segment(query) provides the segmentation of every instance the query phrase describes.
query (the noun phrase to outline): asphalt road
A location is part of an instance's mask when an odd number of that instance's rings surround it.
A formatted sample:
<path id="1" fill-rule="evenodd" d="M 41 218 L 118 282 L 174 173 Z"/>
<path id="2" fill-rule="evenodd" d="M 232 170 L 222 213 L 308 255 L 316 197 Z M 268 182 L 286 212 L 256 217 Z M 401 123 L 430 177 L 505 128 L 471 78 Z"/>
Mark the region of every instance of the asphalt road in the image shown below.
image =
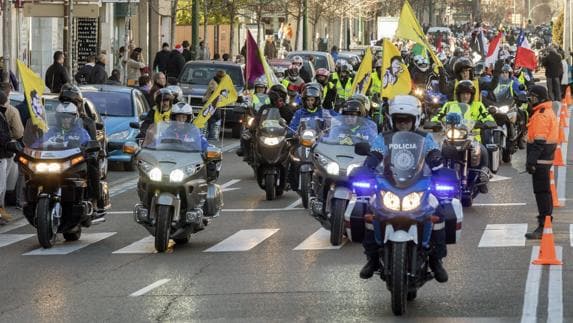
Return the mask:
<path id="1" fill-rule="evenodd" d="M 224 212 L 203 231 L 193 236 L 189 244 L 174 247 L 164 254 L 153 253 L 153 243 L 145 229 L 134 222 L 131 212 L 137 198 L 134 188 L 137 173 L 111 172 L 109 179 L 112 192 L 112 207 L 105 223 L 86 229 L 79 243 L 64 243 L 46 252 L 40 251 L 33 227 L 18 219 L 0 230 L 0 322 L 187 321 L 237 321 L 258 322 L 281 321 L 314 321 L 337 322 L 356 321 L 477 322 L 481 321 L 526 322 L 544 321 L 565 322 L 573 320 L 572 296 L 573 228 L 572 200 L 555 212 L 554 232 L 557 246 L 565 265 L 546 268 L 529 265 L 539 242 L 525 242 L 522 233 L 535 227 L 536 208 L 529 175 L 523 173 L 525 152 L 521 151 L 516 154 L 512 163 L 503 165 L 490 188 L 490 194 L 479 196 L 474 207 L 464 209 L 462 242 L 450 246 L 445 264 L 450 276 L 448 283 L 429 282 L 419 290 L 417 299 L 409 303 L 405 318 L 393 318 L 390 306 L 390 295 L 380 278 L 361 280 L 357 274 L 365 261 L 360 244 L 347 243 L 340 248 L 330 248 L 319 225 L 301 206 L 295 193 L 289 191 L 277 201 L 265 201 L 265 194 L 255 183 L 252 170 L 232 151 L 237 141 L 226 140 L 223 169 L 219 183 L 224 185 Z M 572 182 L 570 173 L 566 175 L 561 167 L 557 181 Z M 573 195 L 570 188 L 563 197 L 570 199 Z M 568 154 L 568 161 L 573 160 L 573 154 Z"/>

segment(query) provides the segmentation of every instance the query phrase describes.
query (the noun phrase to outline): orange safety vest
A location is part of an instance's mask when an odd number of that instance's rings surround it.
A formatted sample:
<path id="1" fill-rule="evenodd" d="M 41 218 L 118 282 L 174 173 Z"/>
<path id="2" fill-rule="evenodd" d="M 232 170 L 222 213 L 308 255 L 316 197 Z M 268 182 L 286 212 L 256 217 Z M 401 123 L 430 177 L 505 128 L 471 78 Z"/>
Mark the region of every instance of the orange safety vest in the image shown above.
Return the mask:
<path id="1" fill-rule="evenodd" d="M 544 150 L 540 155 L 537 161 L 538 164 L 544 164 L 551 165 L 553 162 L 553 157 L 556 145 L 558 142 L 558 124 L 556 116 L 552 108 L 552 102 L 548 101 L 540 104 L 534 107 L 527 126 L 528 130 L 527 137 L 527 144 L 533 144 L 537 140 L 545 141 Z"/>

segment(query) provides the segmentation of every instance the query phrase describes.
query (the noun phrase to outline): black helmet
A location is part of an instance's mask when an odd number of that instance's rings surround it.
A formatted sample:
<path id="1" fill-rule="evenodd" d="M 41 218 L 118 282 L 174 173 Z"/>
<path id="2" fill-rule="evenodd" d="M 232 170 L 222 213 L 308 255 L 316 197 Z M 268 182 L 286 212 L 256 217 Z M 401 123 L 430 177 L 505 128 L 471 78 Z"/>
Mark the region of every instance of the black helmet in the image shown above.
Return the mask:
<path id="1" fill-rule="evenodd" d="M 70 83 L 67 83 L 62 86 L 59 96 L 59 101 L 62 102 L 73 102 L 77 107 L 78 103 L 83 102 L 83 96 L 80 89 L 76 86 Z"/>
<path id="2" fill-rule="evenodd" d="M 456 89 L 456 96 L 459 102 L 459 95 L 463 93 L 469 93 L 471 94 L 471 98 L 470 102 L 472 102 L 474 99 L 476 92 L 475 86 L 474 86 L 473 82 L 468 80 L 464 80 L 464 81 L 459 82 Z"/>
<path id="3" fill-rule="evenodd" d="M 279 99 L 282 99 L 284 104 L 284 101 L 286 101 L 287 95 L 287 91 L 285 87 L 281 84 L 275 84 L 269 89 L 268 94 L 270 100 L 272 104 L 276 106 Z"/>
<path id="4" fill-rule="evenodd" d="M 171 89 L 167 88 L 161 88 L 155 95 L 155 101 L 157 105 L 161 105 L 161 102 L 164 100 L 168 100 L 172 102 L 175 98 L 175 97 L 172 92 Z"/>
<path id="5" fill-rule="evenodd" d="M 539 100 L 540 102 L 544 102 L 549 101 L 549 98 L 547 90 L 545 87 L 539 85 L 535 85 L 530 87 L 529 91 L 528 91 L 530 96 L 536 96 Z"/>
<path id="6" fill-rule="evenodd" d="M 320 106 L 321 104 L 322 90 L 322 86 L 318 83 L 310 83 L 305 86 L 305 87 L 302 94 L 303 102 L 303 103 L 307 109 L 310 107 L 306 107 L 306 98 L 309 97 L 313 97 L 316 99 L 315 104 L 312 108 L 311 106 L 310 109 L 314 109 Z"/>
<path id="7" fill-rule="evenodd" d="M 345 102 L 342 108 L 341 113 L 343 115 L 365 116 L 366 114 L 366 110 L 364 105 L 362 101 L 353 97 Z"/>
<path id="8" fill-rule="evenodd" d="M 459 57 L 461 58 L 457 59 L 455 63 L 454 62 L 453 70 L 456 76 L 457 77 L 458 77 L 462 70 L 467 68 L 471 69 L 471 73 L 473 74 L 474 65 L 472 61 L 469 58 L 465 57 Z M 470 76 L 473 78 L 473 75 Z"/>
<path id="9" fill-rule="evenodd" d="M 346 64 L 345 64 L 340 67 L 340 72 L 338 73 L 343 74 L 341 73 L 346 72 L 348 76 L 350 74 L 351 70 L 350 71 L 350 66 Z"/>

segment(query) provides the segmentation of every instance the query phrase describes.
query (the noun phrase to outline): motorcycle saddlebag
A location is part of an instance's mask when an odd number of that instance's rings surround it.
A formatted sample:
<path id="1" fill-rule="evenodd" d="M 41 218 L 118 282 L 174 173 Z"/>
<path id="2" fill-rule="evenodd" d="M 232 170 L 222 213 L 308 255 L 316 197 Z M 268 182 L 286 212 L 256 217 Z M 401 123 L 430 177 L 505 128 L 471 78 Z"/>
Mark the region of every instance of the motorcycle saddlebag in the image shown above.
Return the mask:
<path id="1" fill-rule="evenodd" d="M 451 203 L 445 204 L 440 205 L 437 210 L 441 217 L 445 218 L 445 226 L 446 244 L 455 244 L 460 240 L 461 236 L 462 225 L 463 219 L 463 210 L 460 201 L 454 198 Z"/>

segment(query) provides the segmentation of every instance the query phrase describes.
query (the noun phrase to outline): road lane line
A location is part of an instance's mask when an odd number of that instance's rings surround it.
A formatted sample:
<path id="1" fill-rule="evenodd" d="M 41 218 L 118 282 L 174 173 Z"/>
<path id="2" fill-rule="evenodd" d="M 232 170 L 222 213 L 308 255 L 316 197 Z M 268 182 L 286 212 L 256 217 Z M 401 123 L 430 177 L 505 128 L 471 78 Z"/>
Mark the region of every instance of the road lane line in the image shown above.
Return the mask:
<path id="1" fill-rule="evenodd" d="M 520 223 L 518 224 L 488 224 L 484 230 L 483 234 L 479 243 L 478 247 L 482 248 L 487 247 L 521 247 L 525 246 L 526 240 L 524 235 L 527 231 L 528 223 Z"/>
<path id="2" fill-rule="evenodd" d="M 301 243 L 296 247 L 292 250 L 337 250 L 341 248 L 347 241 L 345 238 L 340 245 L 336 246 L 331 245 L 330 240 L 330 231 L 323 228 L 320 228 Z"/>
<path id="3" fill-rule="evenodd" d="M 302 199 L 299 198 L 299 199 L 287 206 L 286 209 L 292 209 L 294 208 L 302 203 Z"/>
<path id="4" fill-rule="evenodd" d="M 2 227 L 0 227 L 0 233 L 3 233 L 11 231 L 24 226 L 28 224 L 28 221 L 24 218 L 17 220 L 14 222 L 10 222 L 4 226 Z"/>
<path id="5" fill-rule="evenodd" d="M 306 210 L 303 208 L 268 208 L 266 209 L 223 209 L 220 211 L 225 212 L 266 212 L 289 211 L 293 211 Z"/>
<path id="6" fill-rule="evenodd" d="M 112 252 L 112 254 L 148 254 L 156 252 L 154 243 L 155 239 L 153 236 L 148 236 L 129 245 L 125 247 Z"/>
<path id="7" fill-rule="evenodd" d="M 472 205 L 475 207 L 490 206 L 524 206 L 528 204 L 524 203 L 476 203 Z"/>
<path id="8" fill-rule="evenodd" d="M 241 181 L 240 179 L 233 179 L 225 183 L 220 186 L 222 190 L 223 189 L 227 188 Z"/>
<path id="9" fill-rule="evenodd" d="M 547 323 L 563 323 L 563 279 L 562 277 L 563 265 L 551 265 L 549 269 L 548 299 L 548 310 Z M 562 252 L 563 250 L 561 246 L 555 246 L 557 259 L 562 260 Z"/>
<path id="10" fill-rule="evenodd" d="M 204 250 L 204 252 L 228 252 L 247 251 L 255 247 L 262 242 L 280 230 L 278 229 L 249 229 L 247 230 L 241 230 L 212 247 L 208 249 Z"/>
<path id="11" fill-rule="evenodd" d="M 34 236 L 34 234 L 0 234 L 0 247 L 4 247 L 18 242 L 29 238 Z"/>
<path id="12" fill-rule="evenodd" d="M 572 248 L 573 246 L 573 224 L 570 224 L 570 244 Z"/>
<path id="13" fill-rule="evenodd" d="M 535 265 L 531 263 L 532 261 L 536 259 L 539 253 L 539 246 L 534 246 L 532 249 L 531 257 L 525 288 L 523 308 L 522 312 L 521 323 L 537 323 L 537 310 L 540 284 L 541 280 L 541 276 L 543 268 L 541 265 Z"/>
<path id="14" fill-rule="evenodd" d="M 222 153 L 223 152 L 227 152 L 236 148 L 240 147 L 240 141 L 225 146 L 221 148 Z"/>
<path id="15" fill-rule="evenodd" d="M 567 167 L 560 166 L 555 168 L 557 168 L 556 181 L 556 185 L 558 199 L 560 206 L 565 206 L 566 201 L 566 197 Z M 566 143 L 561 145 L 563 159 L 564 157 L 564 162 L 567 163 L 568 149 L 568 143 Z M 565 138 L 569 138 L 569 127 L 563 129 Z"/>
<path id="16" fill-rule="evenodd" d="M 494 176 L 488 181 L 491 182 L 496 182 L 500 181 L 509 180 L 511 179 L 511 177 L 499 176 L 501 175 L 494 174 Z"/>
<path id="17" fill-rule="evenodd" d="M 57 243 L 53 248 L 47 249 L 39 248 L 23 254 L 23 255 L 27 256 L 34 255 L 40 256 L 49 255 L 66 255 L 81 249 L 105 239 L 110 237 L 116 234 L 116 232 L 103 232 L 101 233 L 86 233 L 82 234 L 81 239 L 77 241 L 69 242 L 61 242 Z"/>
<path id="18" fill-rule="evenodd" d="M 136 297 L 141 296 L 147 293 L 152 290 L 157 288 L 165 284 L 171 280 L 169 279 L 161 279 L 129 295 L 131 297 Z"/>

